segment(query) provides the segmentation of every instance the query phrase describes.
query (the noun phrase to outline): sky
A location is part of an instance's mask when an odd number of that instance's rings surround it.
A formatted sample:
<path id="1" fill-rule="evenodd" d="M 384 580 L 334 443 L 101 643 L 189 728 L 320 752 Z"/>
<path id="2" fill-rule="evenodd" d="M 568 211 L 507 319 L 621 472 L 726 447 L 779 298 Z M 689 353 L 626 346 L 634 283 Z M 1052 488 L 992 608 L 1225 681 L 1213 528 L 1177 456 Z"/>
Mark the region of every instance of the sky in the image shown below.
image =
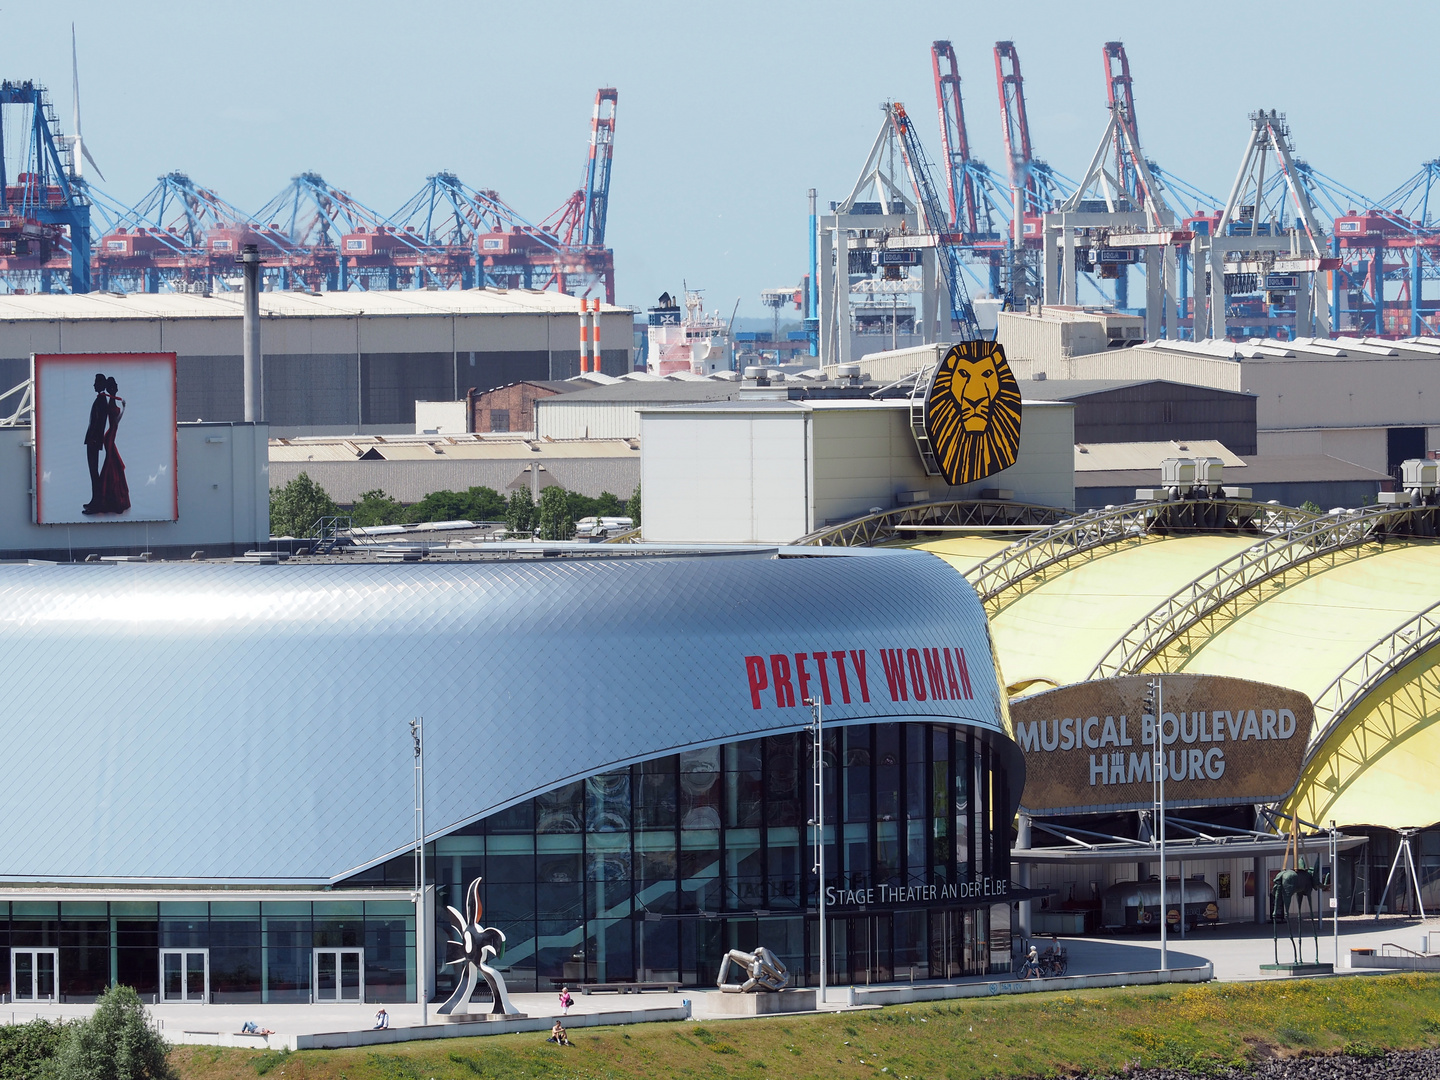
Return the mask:
<path id="1" fill-rule="evenodd" d="M 450 170 L 473 187 L 493 189 L 531 222 L 549 215 L 581 184 L 595 89 L 613 85 L 619 93 L 607 242 L 614 248 L 618 301 L 640 308 L 685 282 L 703 290 L 708 306 L 762 317 L 759 290 L 794 285 L 808 269 L 807 188 L 817 188 L 822 207 L 847 196 L 880 125 L 882 100 L 905 102 L 933 159 L 940 147 L 930 57 L 932 40 L 951 39 L 958 57 L 974 156 L 1005 172 L 992 49 L 996 40 L 1013 40 L 1019 52 L 1035 153 L 1078 180 L 1105 129 L 1102 43 L 1123 40 L 1131 63 L 1141 144 L 1166 170 L 1223 199 L 1235 177 L 1254 109 L 1288 113 L 1295 151 L 1319 170 L 1375 199 L 1440 155 L 1440 68 L 1434 61 L 1440 6 L 1432 2 L 1148 3 L 875 3 L 730 0 L 724 4 L 377 2 L 50 2 L 5 9 L 0 76 L 45 83 L 68 134 L 71 114 L 70 24 L 77 26 L 84 140 L 106 177 L 98 186 L 127 206 L 139 201 L 161 174 L 179 169 L 247 211 L 257 210 L 299 171 L 315 171 L 379 212 L 391 214 L 436 171 Z"/>

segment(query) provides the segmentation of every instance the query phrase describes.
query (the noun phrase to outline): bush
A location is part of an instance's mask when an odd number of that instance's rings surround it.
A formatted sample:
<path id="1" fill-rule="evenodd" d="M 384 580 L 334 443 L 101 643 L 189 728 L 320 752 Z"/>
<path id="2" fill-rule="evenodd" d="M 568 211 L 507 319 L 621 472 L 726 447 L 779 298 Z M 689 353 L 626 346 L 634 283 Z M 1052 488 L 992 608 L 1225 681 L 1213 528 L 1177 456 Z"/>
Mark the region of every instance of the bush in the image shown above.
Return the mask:
<path id="1" fill-rule="evenodd" d="M 271 490 L 270 507 L 270 531 L 272 536 L 304 537 L 310 534 L 314 525 L 320 518 L 337 514 L 338 507 L 325 490 L 302 471 L 297 477 L 281 488 Z"/>
<path id="2" fill-rule="evenodd" d="M 574 535 L 575 529 L 574 520 L 571 516 L 565 489 L 556 486 L 546 488 L 542 493 L 538 511 L 538 531 L 540 539 L 550 541 L 570 540 Z"/>
<path id="3" fill-rule="evenodd" d="M 131 987 L 113 986 L 98 999 L 95 1010 L 90 1018 L 65 1025 L 58 1050 L 40 1075 L 46 1080 L 180 1080 L 166 1059 L 171 1046 L 151 1026 L 138 994 Z"/>
<path id="4" fill-rule="evenodd" d="M 53 1058 L 59 1047 L 64 1031 L 63 1023 L 38 1019 L 26 1024 L 0 1026 L 0 1080 L 31 1080 L 41 1074 L 44 1064 Z"/>

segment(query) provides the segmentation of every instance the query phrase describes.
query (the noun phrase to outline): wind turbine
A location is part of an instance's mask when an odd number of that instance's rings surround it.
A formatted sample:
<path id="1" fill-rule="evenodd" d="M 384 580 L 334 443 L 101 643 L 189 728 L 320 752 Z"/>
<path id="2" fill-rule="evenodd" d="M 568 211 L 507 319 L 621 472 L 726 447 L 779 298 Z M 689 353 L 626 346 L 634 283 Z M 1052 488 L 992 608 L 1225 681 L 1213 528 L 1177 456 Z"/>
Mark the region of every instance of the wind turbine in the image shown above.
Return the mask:
<path id="1" fill-rule="evenodd" d="M 72 151 L 71 158 L 73 177 L 78 180 L 83 179 L 83 164 L 87 160 L 102 180 L 106 179 L 84 143 L 81 131 L 80 108 L 80 96 L 78 76 L 78 55 L 75 26 L 72 22 L 72 83 L 73 105 L 73 135 L 62 136 L 62 140 Z"/>

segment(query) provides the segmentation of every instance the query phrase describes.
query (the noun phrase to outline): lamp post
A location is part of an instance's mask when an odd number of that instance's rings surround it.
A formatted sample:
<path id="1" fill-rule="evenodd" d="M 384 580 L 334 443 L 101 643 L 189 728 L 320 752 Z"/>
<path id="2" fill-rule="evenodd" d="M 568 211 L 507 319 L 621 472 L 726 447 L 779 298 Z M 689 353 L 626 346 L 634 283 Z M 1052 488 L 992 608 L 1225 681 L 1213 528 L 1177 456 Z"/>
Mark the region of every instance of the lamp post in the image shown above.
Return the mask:
<path id="1" fill-rule="evenodd" d="M 1165 802 L 1166 760 L 1164 732 L 1163 688 L 1162 679 L 1158 676 L 1150 681 L 1146 704 L 1154 706 L 1155 724 L 1155 744 L 1156 748 L 1153 781 L 1157 789 L 1156 812 L 1160 867 L 1159 881 L 1160 887 L 1160 970 L 1168 971 L 1168 923 Z M 1184 885 L 1182 880 L 1180 918 L 1184 920 Z"/>
<path id="2" fill-rule="evenodd" d="M 416 906 L 416 924 L 417 996 L 422 1008 L 422 1025 L 428 1025 L 428 1006 L 425 922 L 426 918 L 424 859 L 425 851 L 423 717 L 416 717 L 410 721 L 414 761 L 414 802 L 415 888 L 412 895 Z"/>
<path id="3" fill-rule="evenodd" d="M 812 707 L 814 720 L 811 726 L 813 733 L 813 747 L 815 854 L 814 868 L 818 881 L 819 1004 L 826 1003 L 826 883 L 824 861 L 823 771 L 823 707 L 821 701 L 815 698 L 806 698 L 804 703 Z"/>
<path id="4" fill-rule="evenodd" d="M 1338 898 L 1338 832 L 1334 818 L 1332 819 L 1329 830 L 1330 864 L 1330 891 L 1329 904 L 1332 916 L 1332 929 L 1334 944 L 1334 954 L 1333 969 L 1339 971 L 1338 920 L 1339 909 Z"/>

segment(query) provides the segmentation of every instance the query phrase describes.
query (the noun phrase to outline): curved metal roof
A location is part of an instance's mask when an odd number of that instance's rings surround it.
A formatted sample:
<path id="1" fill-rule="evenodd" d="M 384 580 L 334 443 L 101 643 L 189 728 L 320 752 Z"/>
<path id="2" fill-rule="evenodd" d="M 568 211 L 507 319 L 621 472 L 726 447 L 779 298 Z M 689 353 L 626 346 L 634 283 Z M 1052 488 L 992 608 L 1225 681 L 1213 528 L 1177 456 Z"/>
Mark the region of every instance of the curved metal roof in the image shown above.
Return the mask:
<path id="1" fill-rule="evenodd" d="M 695 747 L 802 728 L 811 718 L 802 696 L 828 694 L 827 722 L 942 720 L 1004 730 L 984 613 L 965 580 L 926 554 L 900 553 L 777 559 L 773 551 L 688 557 L 559 559 L 457 564 L 278 565 L 186 564 L 0 566 L 0 650 L 10 676 L 6 706 L 6 825 L 0 832 L 0 880 L 328 882 L 407 849 L 412 832 L 412 716 L 425 717 L 429 833 L 436 836 L 538 792 L 626 763 Z M 881 650 L 964 649 L 971 697 L 893 700 Z M 796 704 L 777 705 L 776 673 L 789 677 Z M 846 654 L 843 685 L 836 653 Z"/>

